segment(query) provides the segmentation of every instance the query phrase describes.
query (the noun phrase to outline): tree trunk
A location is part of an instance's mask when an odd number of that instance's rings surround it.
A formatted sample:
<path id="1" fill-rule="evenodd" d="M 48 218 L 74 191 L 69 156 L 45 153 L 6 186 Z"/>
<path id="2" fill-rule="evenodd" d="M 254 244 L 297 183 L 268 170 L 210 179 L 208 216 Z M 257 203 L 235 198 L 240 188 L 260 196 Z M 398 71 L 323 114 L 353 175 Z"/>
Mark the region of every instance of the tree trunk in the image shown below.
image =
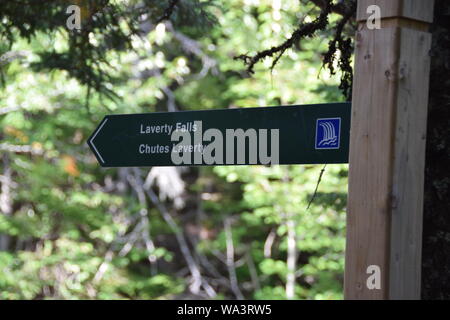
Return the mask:
<path id="1" fill-rule="evenodd" d="M 1 176 L 0 182 L 1 186 L 0 191 L 0 213 L 9 217 L 12 213 L 12 201 L 11 190 L 13 181 L 12 180 L 12 172 L 9 163 L 9 158 L 7 154 L 4 154 L 2 158 L 3 170 L 3 176 Z M 0 234 L 0 251 L 4 251 L 8 250 L 10 243 L 10 236 L 7 234 Z"/>
<path id="2" fill-rule="evenodd" d="M 288 244 L 287 255 L 287 268 L 286 293 L 286 297 L 290 300 L 295 298 L 296 271 L 297 249 L 296 235 L 295 226 L 295 222 L 291 213 L 288 216 L 288 221 L 286 222 L 287 230 L 287 240 Z"/>
<path id="3" fill-rule="evenodd" d="M 435 15 L 432 30 L 433 37 L 430 88 L 426 158 L 425 183 L 422 268 L 422 299 L 450 299 L 450 167 L 450 77 L 450 1 L 442 0 L 436 0 Z"/>

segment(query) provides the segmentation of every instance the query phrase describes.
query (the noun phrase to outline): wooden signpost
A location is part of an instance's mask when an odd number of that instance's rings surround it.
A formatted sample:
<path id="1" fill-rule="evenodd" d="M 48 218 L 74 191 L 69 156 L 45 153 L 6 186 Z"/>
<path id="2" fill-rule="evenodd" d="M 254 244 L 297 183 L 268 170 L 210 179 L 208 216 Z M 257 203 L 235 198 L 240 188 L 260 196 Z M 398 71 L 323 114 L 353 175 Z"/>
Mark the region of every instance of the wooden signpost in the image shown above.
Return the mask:
<path id="1" fill-rule="evenodd" d="M 355 41 L 356 50 L 351 129 L 345 277 L 345 299 L 420 299 L 422 218 L 426 128 L 428 100 L 431 36 L 427 31 L 433 18 L 433 0 L 358 0 L 357 18 L 359 25 Z M 381 29 L 368 30 L 366 22 L 369 5 L 377 5 L 381 10 Z M 372 278 L 379 269 L 380 287 L 373 287 Z"/>

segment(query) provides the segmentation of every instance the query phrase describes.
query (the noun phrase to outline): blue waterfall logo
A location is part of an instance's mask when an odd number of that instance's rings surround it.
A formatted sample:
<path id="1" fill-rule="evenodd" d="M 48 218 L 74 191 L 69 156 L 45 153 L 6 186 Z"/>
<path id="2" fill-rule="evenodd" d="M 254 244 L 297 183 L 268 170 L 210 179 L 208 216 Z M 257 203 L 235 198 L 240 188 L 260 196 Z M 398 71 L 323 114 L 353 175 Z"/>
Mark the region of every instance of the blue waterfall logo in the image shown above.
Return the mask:
<path id="1" fill-rule="evenodd" d="M 316 134 L 315 149 L 339 149 L 340 145 L 340 136 L 341 118 L 330 118 L 326 119 L 317 119 L 316 130 Z"/>

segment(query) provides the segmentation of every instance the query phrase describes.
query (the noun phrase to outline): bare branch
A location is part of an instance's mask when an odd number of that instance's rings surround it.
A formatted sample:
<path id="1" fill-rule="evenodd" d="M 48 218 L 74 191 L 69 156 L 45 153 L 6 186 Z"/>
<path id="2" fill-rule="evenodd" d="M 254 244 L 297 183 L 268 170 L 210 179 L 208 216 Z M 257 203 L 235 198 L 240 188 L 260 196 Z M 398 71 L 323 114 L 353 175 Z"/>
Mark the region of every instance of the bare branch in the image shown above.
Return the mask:
<path id="1" fill-rule="evenodd" d="M 209 56 L 201 49 L 201 45 L 195 40 L 190 38 L 184 34 L 175 30 L 170 22 L 166 23 L 167 28 L 174 36 L 178 40 L 185 51 L 192 54 L 201 59 L 202 63 L 202 70 L 198 73 L 197 78 L 201 78 L 206 76 L 211 69 L 213 74 L 218 74 L 217 64 L 218 64 L 216 60 Z"/>
<path id="2" fill-rule="evenodd" d="M 246 258 L 249 271 L 253 286 L 255 290 L 260 290 L 261 287 L 259 278 L 257 270 L 251 253 L 251 248 L 250 245 L 246 253 Z"/>
<path id="3" fill-rule="evenodd" d="M 25 51 L 21 50 L 23 51 L 10 51 L 0 56 L 0 67 L 1 67 L 13 61 L 18 59 L 22 59 L 27 58 L 30 54 L 30 52 L 29 51 Z"/>
<path id="4" fill-rule="evenodd" d="M 145 243 L 146 248 L 148 252 L 148 259 L 150 263 L 151 269 L 151 274 L 154 275 L 157 273 L 157 267 L 156 263 L 158 258 L 154 254 L 155 246 L 151 238 L 151 232 L 146 200 L 145 193 L 143 187 L 143 183 L 142 179 L 140 175 L 139 169 L 133 168 L 134 175 L 128 175 L 127 178 L 130 184 L 133 188 L 136 193 L 139 202 L 141 207 L 139 213 L 141 218 L 142 228 L 141 233 Z"/>
<path id="5" fill-rule="evenodd" d="M 3 175 L 1 177 L 1 182 L 0 205 L 0 212 L 7 216 L 11 215 L 13 211 L 12 204 L 12 189 L 13 187 L 12 172 L 11 168 L 9 164 L 9 158 L 7 154 L 4 154 L 2 158 L 4 171 Z M 10 236 L 7 234 L 0 234 L 0 251 L 4 251 L 8 249 L 10 242 Z"/>
<path id="6" fill-rule="evenodd" d="M 244 298 L 242 293 L 239 287 L 236 274 L 234 258 L 234 247 L 230 223 L 230 219 L 226 218 L 224 221 L 224 227 L 226 238 L 226 263 L 228 270 L 230 279 L 231 289 L 238 300 L 243 300 Z"/>
<path id="7" fill-rule="evenodd" d="M 287 253 L 287 265 L 286 288 L 286 295 L 287 299 L 293 299 L 295 296 L 296 271 L 297 250 L 296 241 L 296 233 L 295 228 L 296 224 L 293 218 L 292 214 L 287 214 L 288 218 L 286 223 L 287 231 L 287 240 L 288 244 Z"/>
<path id="8" fill-rule="evenodd" d="M 30 153 L 34 155 L 40 155 L 44 154 L 43 149 L 34 147 L 30 145 L 13 145 L 6 143 L 1 143 L 0 146 L 0 150 L 15 153 Z"/>
<path id="9" fill-rule="evenodd" d="M 321 181 L 323 175 L 325 171 L 327 165 L 324 165 L 324 166 L 321 171 L 319 175 L 313 195 L 310 200 L 306 209 L 308 210 L 309 209 L 317 194 L 317 191 Z"/>
<path id="10" fill-rule="evenodd" d="M 264 245 L 264 256 L 265 258 L 269 258 L 271 257 L 272 249 L 273 244 L 276 236 L 276 234 L 275 230 L 272 229 L 267 237 L 265 242 Z"/>
<path id="11" fill-rule="evenodd" d="M 163 218 L 172 230 L 174 233 L 178 243 L 181 251 L 185 259 L 192 276 L 193 281 L 190 287 L 193 294 L 200 294 L 200 287 L 203 286 L 208 296 L 212 298 L 216 296 L 216 292 L 215 291 L 202 276 L 199 267 L 194 259 L 182 230 L 175 221 L 164 204 L 160 202 L 157 196 L 151 188 L 146 188 L 145 190 L 150 200 L 153 204 L 159 211 L 163 217 Z"/>
<path id="12" fill-rule="evenodd" d="M 6 114 L 10 112 L 16 111 L 22 109 L 22 107 L 20 106 L 13 106 L 9 107 L 6 107 L 0 108 L 0 115 Z"/>
<path id="13" fill-rule="evenodd" d="M 103 277 L 106 272 L 108 268 L 108 264 L 112 261 L 113 256 L 113 252 L 112 250 L 108 250 L 108 252 L 106 253 L 104 261 L 102 262 L 93 279 L 93 283 L 99 283 Z"/>

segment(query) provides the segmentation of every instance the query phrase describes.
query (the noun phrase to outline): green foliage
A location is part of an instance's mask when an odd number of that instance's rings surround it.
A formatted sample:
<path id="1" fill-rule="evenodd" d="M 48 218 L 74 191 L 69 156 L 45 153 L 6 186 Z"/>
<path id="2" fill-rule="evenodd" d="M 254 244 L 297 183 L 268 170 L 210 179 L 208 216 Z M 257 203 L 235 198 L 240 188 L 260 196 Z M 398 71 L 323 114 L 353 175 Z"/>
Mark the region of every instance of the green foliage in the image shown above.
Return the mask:
<path id="1" fill-rule="evenodd" d="M 297 298 L 318 298 L 321 294 L 328 299 L 342 298 L 342 279 L 344 259 L 343 252 L 345 245 L 345 218 L 344 211 L 346 199 L 346 178 L 342 176 L 347 167 L 340 165 L 328 166 L 320 184 L 319 191 L 309 209 L 307 207 L 312 197 L 321 168 L 313 166 L 255 167 L 216 167 L 214 171 L 228 182 L 240 183 L 243 190 L 242 200 L 245 211 L 241 213 L 234 232 L 248 239 L 237 238 L 236 243 L 246 242 L 250 240 L 257 241 L 266 237 L 268 230 L 276 230 L 276 240 L 273 245 L 271 257 L 257 256 L 255 260 L 266 282 L 270 286 L 283 284 L 287 275 L 286 255 L 287 248 L 286 237 L 287 230 L 286 223 L 288 219 L 294 220 L 296 227 L 298 258 L 299 263 L 297 272 L 299 284 Z M 266 297 L 264 293 L 267 288 L 260 292 L 256 291 L 253 298 Z M 264 250 L 260 244 L 257 250 Z"/>
<path id="2" fill-rule="evenodd" d="M 170 23 L 160 24 L 137 36 L 139 10 L 128 14 L 137 1 L 109 1 L 112 11 L 91 26 L 88 43 L 79 46 L 83 33 L 73 34 L 65 30 L 65 3 L 27 8 L 15 1 L 3 1 L 0 5 L 2 23 L 0 33 L 4 40 L 0 52 L 25 50 L 30 53 L 1 67 L 5 85 L 0 90 L 0 106 L 17 108 L 0 116 L 0 143 L 15 146 L 28 146 L 30 150 L 13 152 L 1 149 L 2 176 L 11 175 L 10 210 L 0 213 L 0 299 L 170 299 L 188 292 L 191 280 L 185 257 L 173 228 L 156 205 L 148 197 L 142 202 L 129 180 L 130 171 L 100 169 L 85 142 L 105 114 L 165 111 L 169 109 L 187 110 L 343 101 L 338 94 L 336 80 L 320 69 L 322 52 L 326 50 L 325 37 L 307 39 L 294 50 L 288 50 L 272 73 L 266 71 L 271 62 L 257 67 L 255 76 L 250 79 L 239 62 L 232 57 L 243 52 L 254 52 L 276 44 L 292 31 L 298 19 L 311 20 L 316 12 L 311 4 L 305 5 L 298 1 L 282 1 L 279 9 L 270 0 L 188 1 L 174 11 Z M 285 299 L 287 273 L 287 221 L 294 221 L 297 248 L 295 299 L 342 299 L 342 286 L 347 170 L 344 165 L 330 165 L 326 169 L 314 200 L 308 209 L 322 166 L 259 166 L 188 168 L 181 173 L 186 184 L 182 196 L 184 206 L 175 205 L 176 199 L 162 196 L 162 190 L 153 188 L 185 237 L 197 262 L 204 258 L 211 265 L 199 264 L 202 273 L 218 281 L 211 283 L 219 298 L 235 298 L 227 285 L 229 274 L 224 258 L 227 248 L 227 235 L 224 229 L 224 219 L 230 219 L 237 280 L 245 297 L 257 299 Z M 150 20 L 155 21 L 164 13 L 165 1 L 144 1 Z M 114 101 L 105 98 L 103 89 L 117 97 Z M 268 237 L 273 233 L 274 239 L 267 254 Z M 113 12 L 118 12 L 126 18 L 114 20 Z M 147 237 L 151 237 L 155 247 L 148 246 Z"/>

